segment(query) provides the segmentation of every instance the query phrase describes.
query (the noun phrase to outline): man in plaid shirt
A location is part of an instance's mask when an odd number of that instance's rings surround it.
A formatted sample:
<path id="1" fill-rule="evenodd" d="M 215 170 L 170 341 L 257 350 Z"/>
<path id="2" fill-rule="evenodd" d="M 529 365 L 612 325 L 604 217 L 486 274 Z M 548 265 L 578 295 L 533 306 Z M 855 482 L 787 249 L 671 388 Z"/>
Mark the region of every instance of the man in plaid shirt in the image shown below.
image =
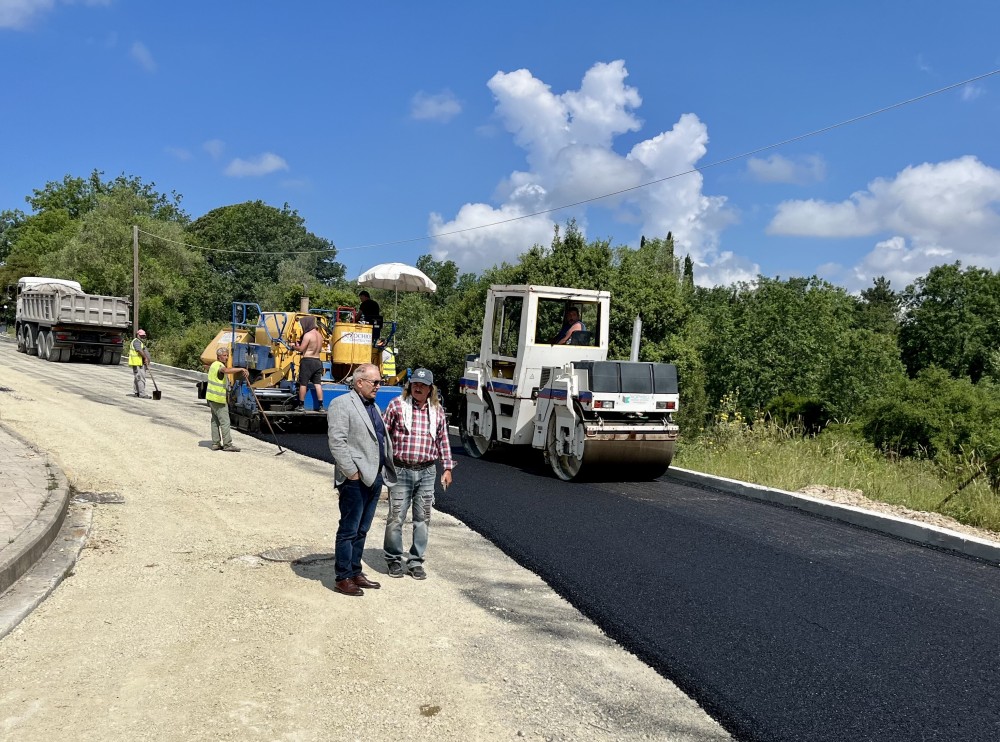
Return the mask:
<path id="1" fill-rule="evenodd" d="M 454 465 L 448 438 L 447 420 L 429 369 L 420 368 L 414 371 L 401 396 L 391 400 L 384 416 L 385 427 L 392 442 L 393 459 L 397 475 L 396 484 L 390 486 L 390 505 L 384 540 L 384 552 L 390 577 L 402 577 L 407 570 L 414 579 L 426 579 L 423 565 L 434 493 L 438 460 L 444 465 L 440 483 L 445 490 L 451 484 Z M 402 532 L 405 519 L 412 506 L 412 544 L 408 552 L 403 552 Z"/>

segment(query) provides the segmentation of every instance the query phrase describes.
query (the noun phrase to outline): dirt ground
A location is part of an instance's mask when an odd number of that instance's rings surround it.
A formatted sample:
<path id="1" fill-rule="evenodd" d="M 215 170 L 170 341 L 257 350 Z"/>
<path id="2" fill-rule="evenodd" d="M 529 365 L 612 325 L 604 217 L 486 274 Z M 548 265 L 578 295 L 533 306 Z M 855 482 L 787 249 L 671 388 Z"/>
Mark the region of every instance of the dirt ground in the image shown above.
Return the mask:
<path id="1" fill-rule="evenodd" d="M 124 504 L 74 505 L 94 508 L 92 532 L 75 570 L 41 606 L 0 643 L 0 738 L 12 742 L 46 740 L 306 740 L 633 739 L 702 740 L 729 739 L 725 732 L 677 688 L 611 641 L 545 584 L 457 521 L 438 512 L 433 519 L 426 581 L 387 578 L 379 549 L 386 515 L 383 502 L 369 537 L 365 571 L 384 586 L 358 600 L 334 594 L 332 561 L 301 565 L 263 560 L 257 555 L 279 547 L 301 546 L 303 552 L 330 554 L 338 517 L 331 466 L 288 452 L 277 458 L 271 445 L 236 434 L 242 453 L 210 452 L 208 413 L 189 382 L 158 376 L 162 401 L 128 398 L 131 381 L 127 368 L 49 363 L 14 353 L 14 345 L 0 344 L 0 421 L 52 455 L 77 491 L 120 494 Z"/>

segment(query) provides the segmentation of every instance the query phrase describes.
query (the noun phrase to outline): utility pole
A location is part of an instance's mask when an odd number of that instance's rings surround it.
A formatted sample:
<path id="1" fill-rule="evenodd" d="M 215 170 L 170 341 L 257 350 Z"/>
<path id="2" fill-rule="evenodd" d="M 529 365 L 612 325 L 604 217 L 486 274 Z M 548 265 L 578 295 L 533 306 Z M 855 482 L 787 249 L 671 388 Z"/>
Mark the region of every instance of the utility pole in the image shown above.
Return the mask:
<path id="1" fill-rule="evenodd" d="M 140 299 L 139 292 L 139 268 L 138 245 L 138 237 L 139 229 L 137 225 L 133 225 L 133 336 L 138 332 L 139 326 L 139 303 Z"/>

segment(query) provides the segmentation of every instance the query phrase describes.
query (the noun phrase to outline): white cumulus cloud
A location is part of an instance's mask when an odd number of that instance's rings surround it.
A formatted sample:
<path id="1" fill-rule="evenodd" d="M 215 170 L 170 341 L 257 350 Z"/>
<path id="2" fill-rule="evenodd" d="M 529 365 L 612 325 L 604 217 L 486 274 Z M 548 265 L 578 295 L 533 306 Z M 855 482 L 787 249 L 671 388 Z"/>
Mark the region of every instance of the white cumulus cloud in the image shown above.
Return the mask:
<path id="1" fill-rule="evenodd" d="M 624 155 L 613 148 L 616 136 L 641 130 L 642 122 L 634 113 L 642 101 L 638 91 L 625 83 L 628 73 L 622 60 L 595 64 L 585 74 L 579 89 L 557 93 L 526 69 L 498 73 L 487 83 L 496 100 L 495 116 L 523 150 L 528 168 L 514 172 L 499 181 L 495 194 L 496 204 L 467 203 L 449 220 L 436 213 L 430 216 L 431 235 L 501 222 L 495 226 L 436 237 L 431 248 L 438 259 L 454 259 L 465 270 L 478 270 L 505 260 L 511 261 L 535 244 L 549 245 L 556 222 L 575 215 L 582 227 L 586 225 L 586 209 L 607 208 L 615 218 L 630 225 L 626 239 L 637 243 L 640 235 L 659 238 L 672 231 L 679 254 L 689 253 L 698 267 L 695 274 L 699 282 L 715 282 L 715 275 L 756 275 L 756 266 L 742 264 L 738 258 L 718 254 L 719 233 L 734 220 L 723 197 L 702 194 L 703 176 L 693 169 L 707 151 L 708 129 L 695 114 L 683 114 L 671 129 L 641 141 Z M 568 211 L 520 217 L 613 193 L 617 194 Z"/>
<path id="2" fill-rule="evenodd" d="M 231 161 L 224 170 L 225 175 L 234 177 L 263 176 L 281 170 L 288 170 L 289 166 L 283 158 L 270 152 L 262 154 L 248 159 L 236 158 Z"/>
<path id="3" fill-rule="evenodd" d="M 430 94 L 420 91 L 415 94 L 411 102 L 411 117 L 417 120 L 428 120 L 446 123 L 456 117 L 462 110 L 461 104 L 451 91 L 446 90 L 436 94 Z"/>
<path id="4" fill-rule="evenodd" d="M 800 185 L 805 185 L 823 181 L 826 176 L 826 162 L 820 155 L 812 155 L 791 159 L 779 154 L 775 154 L 765 158 L 750 158 L 747 163 L 747 171 L 752 178 L 760 182 L 769 183 L 782 183 Z"/>
<path id="5" fill-rule="evenodd" d="M 907 167 L 891 179 L 877 179 L 839 204 L 815 200 L 782 202 L 767 230 L 771 234 L 840 238 L 844 237 L 883 236 L 857 265 L 847 269 L 849 288 L 866 287 L 876 276 L 885 275 L 903 286 L 936 265 L 959 260 L 964 264 L 1000 270 L 1000 252 L 997 241 L 1000 234 L 1000 171 L 986 165 L 973 155 L 953 160 Z"/>
<path id="6" fill-rule="evenodd" d="M 130 55 L 146 72 L 153 72 L 157 70 L 157 65 L 149 49 L 141 41 L 134 41 L 130 48 Z"/>

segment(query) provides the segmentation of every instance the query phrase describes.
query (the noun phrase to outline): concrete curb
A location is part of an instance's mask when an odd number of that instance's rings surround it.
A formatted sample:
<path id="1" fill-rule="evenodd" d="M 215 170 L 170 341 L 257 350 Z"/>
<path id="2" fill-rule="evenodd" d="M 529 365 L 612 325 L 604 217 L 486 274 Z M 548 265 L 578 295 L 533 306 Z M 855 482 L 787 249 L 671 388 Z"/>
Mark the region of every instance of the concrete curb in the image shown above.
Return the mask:
<path id="1" fill-rule="evenodd" d="M 684 482 L 698 484 L 757 500 L 783 505 L 844 522 L 924 545 L 942 549 L 1000 564 L 1000 544 L 933 525 L 795 493 L 671 466 L 666 476 Z"/>
<path id="2" fill-rule="evenodd" d="M 65 577 L 69 575 L 86 543 L 92 522 L 93 505 L 89 504 L 73 504 L 68 508 L 68 513 L 49 548 L 21 579 L 0 596 L 0 640 L 8 634 L 52 593 Z"/>
<path id="3" fill-rule="evenodd" d="M 0 558 L 0 595 L 6 591 L 39 560 L 53 541 L 65 518 L 70 500 L 69 484 L 61 470 L 53 464 L 48 454 L 40 451 L 28 441 L 7 426 L 3 426 L 6 433 L 43 457 L 50 481 L 49 494 L 41 508 L 30 525 L 5 547 Z"/>

